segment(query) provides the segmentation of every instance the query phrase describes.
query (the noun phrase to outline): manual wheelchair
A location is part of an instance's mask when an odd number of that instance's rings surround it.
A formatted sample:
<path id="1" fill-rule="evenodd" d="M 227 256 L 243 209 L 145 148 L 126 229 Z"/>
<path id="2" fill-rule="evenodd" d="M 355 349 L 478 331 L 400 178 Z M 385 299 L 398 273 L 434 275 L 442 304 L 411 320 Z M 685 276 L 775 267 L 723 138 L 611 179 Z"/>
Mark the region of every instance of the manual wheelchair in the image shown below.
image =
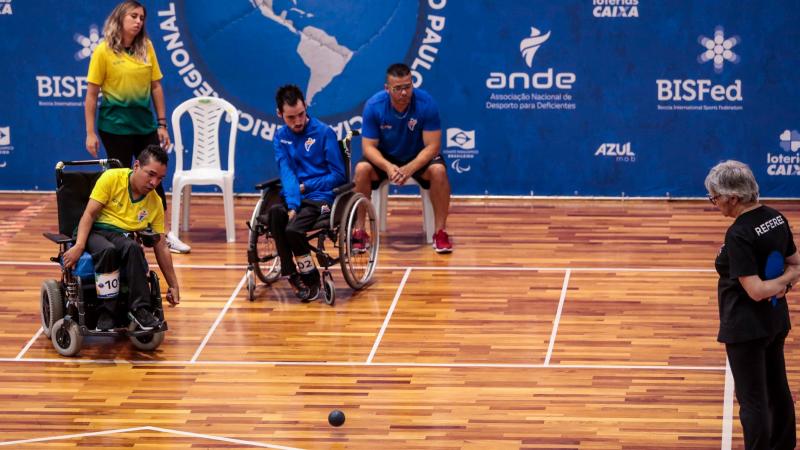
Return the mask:
<path id="1" fill-rule="evenodd" d="M 114 317 L 115 328 L 107 331 L 95 330 L 101 300 L 97 298 L 92 257 L 85 251 L 72 269 L 65 269 L 62 262 L 62 256 L 75 242 L 71 236 L 76 229 L 97 180 L 105 169 L 122 167 L 117 159 L 59 162 L 56 166 L 56 174 L 59 233 L 42 233 L 45 237 L 59 245 L 59 254 L 49 259 L 61 265 L 61 280 L 50 279 L 43 282 L 41 289 L 40 315 L 44 334 L 50 338 L 55 349 L 63 356 L 73 356 L 79 353 L 85 336 L 127 336 L 136 348 L 146 351 L 154 350 L 162 343 L 167 326 L 164 317 L 158 277 L 154 271 L 149 271 L 148 280 L 153 314 L 160 320 L 160 326 L 148 331 L 140 330 L 127 318 L 127 288 L 124 278 L 120 280 L 121 287 Z M 158 241 L 159 235 L 146 230 L 134 234 L 133 238 L 143 245 L 151 248 Z M 64 170 L 70 166 L 100 166 L 101 170 L 90 171 Z"/>
<path id="2" fill-rule="evenodd" d="M 326 304 L 333 305 L 336 299 L 335 287 L 329 267 L 340 263 L 343 278 L 352 289 L 360 290 L 370 282 L 376 267 L 380 242 L 375 211 L 371 201 L 363 195 L 353 190 L 354 184 L 350 182 L 334 189 L 335 197 L 330 213 L 321 215 L 307 236 L 310 251 L 315 255 L 322 272 L 322 291 Z M 275 243 L 268 226 L 268 213 L 271 207 L 282 202 L 280 178 L 275 178 L 254 186 L 261 194 L 248 223 L 249 239 L 247 254 L 248 263 L 246 277 L 249 301 L 255 301 L 256 278 L 269 286 L 281 277 L 280 261 Z M 344 159 L 347 179 L 351 180 L 351 140 L 360 133 L 353 131 L 338 143 Z M 353 234 L 359 221 L 363 219 L 363 228 L 372 240 L 366 245 L 353 248 Z M 338 252 L 334 257 L 325 248 L 326 240 L 330 240 Z"/>

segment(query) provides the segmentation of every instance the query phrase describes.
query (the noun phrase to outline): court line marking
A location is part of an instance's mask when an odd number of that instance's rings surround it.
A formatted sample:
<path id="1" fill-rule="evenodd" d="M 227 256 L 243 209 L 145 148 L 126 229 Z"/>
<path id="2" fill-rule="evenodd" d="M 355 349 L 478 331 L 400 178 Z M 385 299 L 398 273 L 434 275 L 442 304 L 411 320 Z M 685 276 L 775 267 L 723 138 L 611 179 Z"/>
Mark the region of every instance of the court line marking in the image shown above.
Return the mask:
<path id="1" fill-rule="evenodd" d="M 235 300 L 247 279 L 247 274 L 244 274 L 234 291 L 225 305 L 218 315 L 215 321 L 200 344 L 190 362 L 190 364 L 194 364 L 197 360 L 200 354 L 210 339 L 234 300 Z"/>
<path id="2" fill-rule="evenodd" d="M 725 377 L 724 398 L 723 409 L 722 432 L 721 450 L 731 450 L 732 446 L 733 412 L 734 381 L 728 360 L 726 356 Z"/>
<path id="3" fill-rule="evenodd" d="M 11 358 L 0 358 L 0 363 L 51 363 L 74 364 L 100 364 L 115 365 L 124 364 L 144 366 L 151 365 L 178 366 L 188 365 L 273 366 L 319 366 L 342 367 L 367 367 L 372 366 L 395 367 L 460 368 L 477 368 L 498 369 L 509 368 L 532 369 L 590 369 L 635 370 L 715 371 L 724 371 L 726 366 L 646 365 L 582 364 L 552 364 L 547 367 L 543 364 L 521 363 L 426 363 L 404 362 L 373 362 L 369 363 L 354 361 L 240 361 L 206 360 L 194 362 L 190 360 L 141 360 L 109 359 L 25 358 L 18 360 Z"/>
<path id="4" fill-rule="evenodd" d="M 386 329 L 392 316 L 401 294 L 412 270 L 411 268 L 407 268 L 401 281 L 397 289 L 389 310 L 388 310 L 383 323 L 374 343 L 370 353 L 366 361 L 367 365 L 371 364 L 379 346 Z"/>
<path id="5" fill-rule="evenodd" d="M 377 266 L 376 270 L 404 270 L 408 269 L 428 271 L 510 271 L 518 271 L 562 272 L 567 270 L 585 272 L 650 272 L 659 273 L 663 272 L 674 273 L 715 273 L 715 269 L 667 267 L 662 268 L 610 267 L 528 267 L 522 266 L 518 267 L 508 266 Z M 191 264 L 174 264 L 174 268 L 197 269 L 227 269 L 246 270 L 247 265 L 213 265 Z M 0 265 L 47 266 L 58 266 L 51 262 L 21 261 L 0 261 Z M 330 269 L 339 270 L 341 269 L 337 266 Z"/>
<path id="6" fill-rule="evenodd" d="M 0 441 L 0 446 L 3 446 L 23 444 L 61 440 L 65 440 L 84 437 L 100 436 L 145 430 L 148 427 L 132 427 L 134 428 L 129 428 L 106 430 L 102 431 L 71 434 L 38 438 L 1 442 Z"/>
<path id="7" fill-rule="evenodd" d="M 571 272 L 572 271 L 568 269 L 565 274 L 556 315 L 554 319 L 550 339 L 546 356 L 544 362 L 544 366 L 549 366 L 550 361 L 554 347 L 555 341 L 566 296 Z"/>
<path id="8" fill-rule="evenodd" d="M 129 432 L 150 431 L 181 436 L 191 437 L 222 442 L 245 445 L 261 448 L 266 448 L 282 450 L 302 450 L 298 448 L 276 445 L 219 436 L 189 432 L 165 428 L 150 426 L 138 427 L 108 430 L 46 437 L 11 441 L 4 442 L 0 442 L 0 446 L 15 445 L 42 442 L 65 440 L 88 437 L 127 433 Z"/>
<path id="9" fill-rule="evenodd" d="M 43 332 L 43 328 L 41 326 L 38 331 L 35 334 L 28 342 L 25 346 L 16 357 L 15 359 L 17 360 L 21 360 L 23 355 L 27 352 L 30 348 Z"/>

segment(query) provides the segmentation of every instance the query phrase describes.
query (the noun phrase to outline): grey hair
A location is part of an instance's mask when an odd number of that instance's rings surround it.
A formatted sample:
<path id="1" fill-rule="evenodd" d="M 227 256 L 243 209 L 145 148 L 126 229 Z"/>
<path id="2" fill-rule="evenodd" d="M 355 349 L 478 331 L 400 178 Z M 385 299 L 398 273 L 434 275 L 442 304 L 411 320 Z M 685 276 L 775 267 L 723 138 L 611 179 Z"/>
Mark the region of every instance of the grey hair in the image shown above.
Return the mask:
<path id="1" fill-rule="evenodd" d="M 719 163 L 710 170 L 705 180 L 705 187 L 708 193 L 738 197 L 742 202 L 749 203 L 757 202 L 759 197 L 759 187 L 749 166 L 741 162 L 733 160 L 728 160 Z"/>

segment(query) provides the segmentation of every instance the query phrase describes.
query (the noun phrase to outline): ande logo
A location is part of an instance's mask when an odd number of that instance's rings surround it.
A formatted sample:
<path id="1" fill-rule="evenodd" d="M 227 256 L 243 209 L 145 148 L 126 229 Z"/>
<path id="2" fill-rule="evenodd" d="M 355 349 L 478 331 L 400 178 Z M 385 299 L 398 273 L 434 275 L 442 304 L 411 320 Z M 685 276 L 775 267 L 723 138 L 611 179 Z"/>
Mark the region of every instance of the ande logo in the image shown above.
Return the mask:
<path id="1" fill-rule="evenodd" d="M 573 88 L 577 78 L 576 73 L 558 71 L 552 67 L 547 67 L 543 70 L 514 72 L 496 71 L 490 72 L 485 84 L 490 91 L 489 98 L 485 105 L 486 109 L 502 110 L 506 109 L 525 110 L 573 110 L 577 108 L 570 92 Z M 519 45 L 519 51 L 523 61 L 527 67 L 533 69 L 535 60 L 539 61 L 540 50 L 551 40 L 552 31 L 544 32 L 535 27 L 530 27 L 530 34 L 522 38 Z M 551 50 L 548 55 L 552 57 L 553 52 Z M 523 88 L 526 92 L 517 92 Z M 557 48 L 551 44 L 550 48 Z"/>

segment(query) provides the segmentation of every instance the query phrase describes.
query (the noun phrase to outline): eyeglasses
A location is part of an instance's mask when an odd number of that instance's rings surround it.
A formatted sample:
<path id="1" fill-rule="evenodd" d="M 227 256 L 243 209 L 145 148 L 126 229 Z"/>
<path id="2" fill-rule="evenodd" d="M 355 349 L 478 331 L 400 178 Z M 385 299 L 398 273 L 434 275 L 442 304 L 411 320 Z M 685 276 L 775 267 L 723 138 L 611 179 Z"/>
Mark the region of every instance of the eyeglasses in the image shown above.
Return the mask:
<path id="1" fill-rule="evenodd" d="M 391 92 L 396 94 L 401 92 L 404 91 L 409 91 L 413 88 L 413 84 L 407 84 L 403 85 L 399 85 L 390 87 Z"/>
<path id="2" fill-rule="evenodd" d="M 720 194 L 716 194 L 718 195 L 708 195 L 707 197 L 710 202 L 714 205 L 716 206 L 717 204 L 718 199 L 723 195 Z"/>

